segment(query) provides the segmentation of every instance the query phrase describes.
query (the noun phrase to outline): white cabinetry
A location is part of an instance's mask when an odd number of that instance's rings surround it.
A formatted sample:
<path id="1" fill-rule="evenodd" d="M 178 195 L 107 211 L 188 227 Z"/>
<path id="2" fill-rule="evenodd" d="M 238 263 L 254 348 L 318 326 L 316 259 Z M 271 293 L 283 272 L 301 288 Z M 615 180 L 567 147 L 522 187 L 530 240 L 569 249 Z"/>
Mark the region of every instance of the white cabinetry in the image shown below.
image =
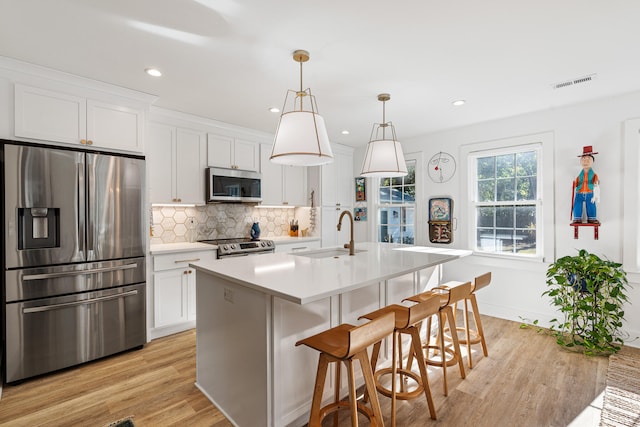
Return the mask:
<path id="1" fill-rule="evenodd" d="M 262 178 L 262 205 L 275 205 L 304 206 L 308 205 L 307 194 L 307 172 L 305 167 L 287 166 L 273 163 L 269 159 L 271 152 L 271 146 L 267 144 L 261 144 L 260 149 L 260 159 Z"/>
<path id="2" fill-rule="evenodd" d="M 73 144 L 80 144 L 100 148 L 138 152 L 144 152 L 144 130 L 145 116 L 144 109 L 112 103 L 20 84 L 15 84 L 15 136 L 25 138 Z"/>
<path id="3" fill-rule="evenodd" d="M 214 249 L 208 250 L 168 253 L 153 255 L 153 328 L 151 339 L 195 327 L 196 310 L 196 300 L 195 295 L 196 271 L 188 266 L 189 263 L 198 261 L 212 260 L 216 258 Z"/>
<path id="4" fill-rule="evenodd" d="M 314 168 L 311 173 L 309 187 L 313 189 L 320 188 L 321 222 L 322 247 L 329 247 L 340 246 L 349 242 L 350 232 L 348 218 L 344 220 L 342 230 L 337 231 L 337 224 L 342 210 L 349 210 L 353 215 L 353 197 L 355 185 L 353 169 L 353 150 L 348 147 L 339 146 L 335 144 L 332 146 L 334 154 L 334 162 Z"/>
<path id="5" fill-rule="evenodd" d="M 150 196 L 151 203 L 182 203 L 205 204 L 205 182 L 204 173 L 206 166 L 206 132 L 156 123 L 151 123 L 149 127 L 148 161 Z"/>
<path id="6" fill-rule="evenodd" d="M 321 247 L 320 240 L 315 240 L 306 239 L 298 241 L 275 241 L 275 252 L 286 252 L 291 253 L 308 250 L 317 249 Z"/>
<path id="7" fill-rule="evenodd" d="M 257 143 L 233 137 L 213 134 L 209 133 L 207 137 L 208 166 L 226 168 L 255 171 L 259 171 L 259 146 Z"/>

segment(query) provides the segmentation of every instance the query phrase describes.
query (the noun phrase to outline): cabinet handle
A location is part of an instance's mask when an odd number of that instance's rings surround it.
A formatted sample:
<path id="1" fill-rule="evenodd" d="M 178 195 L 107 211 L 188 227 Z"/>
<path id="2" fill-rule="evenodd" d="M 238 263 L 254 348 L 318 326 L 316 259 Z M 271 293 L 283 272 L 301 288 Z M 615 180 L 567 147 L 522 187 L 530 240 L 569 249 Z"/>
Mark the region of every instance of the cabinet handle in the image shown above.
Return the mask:
<path id="1" fill-rule="evenodd" d="M 173 261 L 176 263 L 194 262 L 196 262 L 200 260 L 200 258 L 196 258 L 192 259 L 180 260 Z"/>
<path id="2" fill-rule="evenodd" d="M 85 139 L 81 139 L 80 142 L 81 144 L 86 145 L 87 141 Z"/>
<path id="3" fill-rule="evenodd" d="M 181 202 L 181 199 L 179 198 L 173 198 L 172 201 L 175 202 Z"/>
<path id="4" fill-rule="evenodd" d="M 87 140 L 87 145 L 92 145 L 93 143 L 93 141 L 89 140 Z"/>
<path id="5" fill-rule="evenodd" d="M 290 204 L 286 201 L 283 201 L 282 203 L 283 205 L 287 205 Z"/>

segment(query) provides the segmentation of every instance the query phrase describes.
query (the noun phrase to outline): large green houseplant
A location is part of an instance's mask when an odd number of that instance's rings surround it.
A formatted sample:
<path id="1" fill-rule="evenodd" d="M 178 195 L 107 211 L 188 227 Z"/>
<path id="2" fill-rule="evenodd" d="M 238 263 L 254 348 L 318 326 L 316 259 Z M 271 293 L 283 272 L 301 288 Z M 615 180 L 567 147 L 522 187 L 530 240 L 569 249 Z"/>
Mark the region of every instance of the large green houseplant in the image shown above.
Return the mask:
<path id="1" fill-rule="evenodd" d="M 624 311 L 623 306 L 627 299 L 625 292 L 628 283 L 626 274 L 621 264 L 606 260 L 581 249 L 577 256 L 567 256 L 560 258 L 548 268 L 546 277 L 548 289 L 542 294 L 551 297 L 551 304 L 559 309 L 562 314 L 561 318 L 552 319 L 550 329 L 559 345 L 579 350 L 588 355 L 609 354 L 617 352 L 623 343 L 622 323 L 624 319 Z"/>

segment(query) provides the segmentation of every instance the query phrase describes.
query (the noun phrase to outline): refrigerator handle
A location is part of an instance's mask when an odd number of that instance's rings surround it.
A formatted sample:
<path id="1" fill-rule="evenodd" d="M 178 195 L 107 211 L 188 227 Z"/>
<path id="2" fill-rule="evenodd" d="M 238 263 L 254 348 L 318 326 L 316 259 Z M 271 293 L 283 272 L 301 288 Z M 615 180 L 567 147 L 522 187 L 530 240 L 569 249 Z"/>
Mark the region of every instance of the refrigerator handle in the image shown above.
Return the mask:
<path id="1" fill-rule="evenodd" d="M 86 260 L 85 234 L 85 212 L 84 210 L 86 193 L 85 192 L 84 182 L 85 178 L 84 163 L 76 163 L 77 187 L 77 204 L 76 208 L 77 226 L 77 231 L 78 247 L 84 259 Z"/>
<path id="2" fill-rule="evenodd" d="M 90 299 L 67 303 L 63 303 L 51 305 L 47 305 L 29 308 L 23 308 L 23 314 L 25 314 L 48 311 L 82 305 L 86 305 L 104 301 L 122 298 L 139 294 L 138 293 L 138 290 L 133 290 L 119 294 L 101 297 L 94 298 Z"/>
<path id="3" fill-rule="evenodd" d="M 124 270 L 132 269 L 137 268 L 138 264 L 136 263 L 112 267 L 106 267 L 83 270 L 49 273 L 45 273 L 28 275 L 24 275 L 22 278 L 23 281 L 39 280 L 44 279 L 56 278 L 91 274 Z"/>
<path id="4" fill-rule="evenodd" d="M 95 202 L 95 188 L 93 187 L 95 179 L 92 175 L 94 173 L 94 163 L 89 162 L 89 156 L 87 156 L 86 173 L 87 188 L 86 197 L 88 199 L 86 204 L 87 242 L 87 260 L 92 260 L 94 255 L 90 254 L 94 249 L 94 233 L 95 229 L 94 218 L 92 217 L 91 210 Z"/>

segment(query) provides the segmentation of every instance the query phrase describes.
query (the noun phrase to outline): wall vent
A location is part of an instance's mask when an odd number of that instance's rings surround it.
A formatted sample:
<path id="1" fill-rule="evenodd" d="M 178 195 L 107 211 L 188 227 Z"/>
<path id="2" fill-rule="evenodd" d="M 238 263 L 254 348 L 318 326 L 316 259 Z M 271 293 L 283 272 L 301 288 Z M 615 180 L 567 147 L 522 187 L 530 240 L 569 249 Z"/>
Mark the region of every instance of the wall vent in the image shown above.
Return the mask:
<path id="1" fill-rule="evenodd" d="M 578 84 L 591 82 L 591 81 L 595 80 L 597 74 L 593 74 L 585 76 L 557 83 L 556 83 L 551 86 L 555 89 L 558 89 L 571 86 Z"/>

